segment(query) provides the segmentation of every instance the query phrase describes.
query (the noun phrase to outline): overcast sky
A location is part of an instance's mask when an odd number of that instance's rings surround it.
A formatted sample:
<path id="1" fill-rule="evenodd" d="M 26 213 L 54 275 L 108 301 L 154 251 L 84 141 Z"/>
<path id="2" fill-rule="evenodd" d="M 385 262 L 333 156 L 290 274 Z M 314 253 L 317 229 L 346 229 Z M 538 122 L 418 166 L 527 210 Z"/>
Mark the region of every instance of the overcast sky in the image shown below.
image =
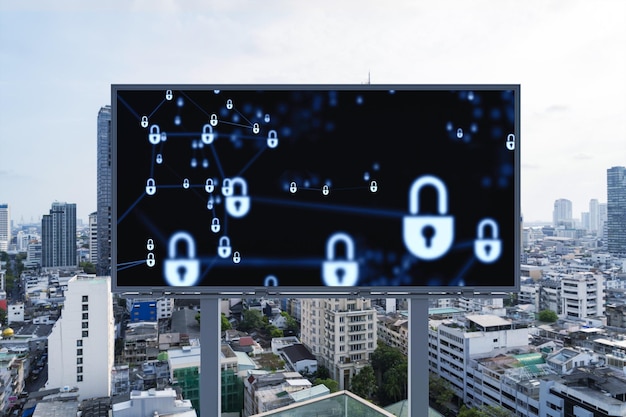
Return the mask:
<path id="1" fill-rule="evenodd" d="M 430 1 L 407 0 L 379 1 L 210 0 L 111 0 L 102 4 L 80 1 L 28 1 L 0 0 L 0 203 L 9 203 L 14 221 L 38 221 L 55 200 L 77 203 L 79 218 L 86 220 L 89 213 L 96 210 L 96 120 L 99 107 L 110 103 L 110 84 L 149 83 L 187 84 L 192 83 L 327 83 L 358 84 L 367 81 L 370 72 L 372 84 L 490 83 L 521 84 L 521 205 L 525 221 L 551 220 L 554 199 L 565 198 L 573 201 L 574 216 L 578 218 L 593 197 L 606 203 L 606 169 L 626 165 L 626 2 L 622 0 Z"/>

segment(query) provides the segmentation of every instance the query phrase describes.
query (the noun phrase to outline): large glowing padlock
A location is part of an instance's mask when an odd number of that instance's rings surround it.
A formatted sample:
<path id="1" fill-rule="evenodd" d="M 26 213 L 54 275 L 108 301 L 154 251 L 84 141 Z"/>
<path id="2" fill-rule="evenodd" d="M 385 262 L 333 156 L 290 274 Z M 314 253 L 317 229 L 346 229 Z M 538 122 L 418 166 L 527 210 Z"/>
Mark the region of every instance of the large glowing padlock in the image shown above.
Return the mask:
<path id="1" fill-rule="evenodd" d="M 210 144 L 214 141 L 215 137 L 215 135 L 213 131 L 213 127 L 209 124 L 205 124 L 203 127 L 201 137 L 202 142 L 206 144 Z"/>
<path id="2" fill-rule="evenodd" d="M 195 285 L 199 277 L 200 268 L 199 267 L 199 261 L 196 257 L 195 240 L 188 232 L 180 231 L 170 237 L 168 245 L 168 257 L 164 263 L 164 275 L 169 286 L 191 286 Z M 182 256 L 179 255 L 179 246 L 186 246 L 186 255 Z"/>
<path id="3" fill-rule="evenodd" d="M 154 179 L 153 178 L 149 178 L 146 183 L 146 187 L 145 189 L 147 194 L 151 196 L 155 194 L 156 192 L 156 183 Z"/>
<path id="4" fill-rule="evenodd" d="M 231 254 L 232 248 L 231 246 L 229 237 L 225 236 L 223 236 L 219 239 L 217 251 L 218 255 L 222 258 L 228 258 Z"/>
<path id="5" fill-rule="evenodd" d="M 250 208 L 250 199 L 247 193 L 247 182 L 241 177 L 231 178 L 231 186 L 233 190 L 231 194 L 227 196 L 225 203 L 228 214 L 234 217 L 242 217 L 246 215 Z M 239 188 L 240 194 L 235 193 L 235 188 Z"/>
<path id="6" fill-rule="evenodd" d="M 278 145 L 278 138 L 276 130 L 270 130 L 268 133 L 267 142 L 267 146 L 270 148 L 276 148 Z"/>
<path id="7" fill-rule="evenodd" d="M 513 134 L 508 134 L 507 136 L 506 143 L 506 147 L 507 149 L 512 151 L 515 150 L 515 135 Z"/>
<path id="8" fill-rule="evenodd" d="M 211 227 L 211 231 L 214 233 L 218 233 L 220 231 L 221 227 L 219 220 L 220 219 L 216 217 L 212 219 Z"/>
<path id="9" fill-rule="evenodd" d="M 354 244 L 352 239 L 348 234 L 341 232 L 337 232 L 328 239 L 326 247 L 326 261 L 323 262 L 322 269 L 322 278 L 326 286 L 356 286 L 358 281 L 358 264 L 354 259 Z M 338 242 L 342 242 L 345 246 L 345 250 L 346 260 L 337 260 L 335 254 L 335 249 Z"/>
<path id="10" fill-rule="evenodd" d="M 477 227 L 477 238 L 474 242 L 474 252 L 476 257 L 483 263 L 491 263 L 497 260 L 501 253 L 501 241 L 498 235 L 499 234 L 497 222 L 490 218 L 485 218 L 480 221 Z M 491 238 L 487 237 L 485 231 L 486 226 L 490 228 Z"/>
<path id="11" fill-rule="evenodd" d="M 434 260 L 444 255 L 450 248 L 454 238 L 454 217 L 447 215 L 448 207 L 448 198 L 446 186 L 439 178 L 431 175 L 426 175 L 416 179 L 411 186 L 409 194 L 409 215 L 403 217 L 403 238 L 405 245 L 410 252 L 417 257 L 424 260 Z M 436 215 L 425 215 L 419 213 L 419 198 L 420 192 L 424 186 L 432 186 L 436 189 L 438 202 Z"/>
<path id="12" fill-rule="evenodd" d="M 212 178 L 208 178 L 205 183 L 205 190 L 207 193 L 211 193 L 214 191 L 215 185 L 214 187 L 214 182 Z"/>
<path id="13" fill-rule="evenodd" d="M 159 126 L 155 124 L 150 126 L 149 138 L 149 142 L 154 145 L 160 143 L 161 139 L 161 135 Z"/>

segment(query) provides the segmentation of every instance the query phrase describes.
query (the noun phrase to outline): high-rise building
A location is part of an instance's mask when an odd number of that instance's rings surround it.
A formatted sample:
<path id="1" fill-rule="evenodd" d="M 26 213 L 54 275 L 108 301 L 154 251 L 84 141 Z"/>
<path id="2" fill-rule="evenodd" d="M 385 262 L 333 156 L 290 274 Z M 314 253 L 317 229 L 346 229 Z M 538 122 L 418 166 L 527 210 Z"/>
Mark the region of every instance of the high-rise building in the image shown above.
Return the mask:
<path id="1" fill-rule="evenodd" d="M 42 220 L 42 267 L 75 267 L 78 265 L 76 243 L 76 204 L 72 203 L 58 202 L 53 202 L 49 215 L 43 215 Z"/>
<path id="2" fill-rule="evenodd" d="M 98 241 L 97 245 L 98 255 L 98 260 L 96 264 L 96 269 L 97 275 L 102 276 L 110 275 L 111 265 L 111 217 L 112 193 L 111 144 L 112 140 L 111 133 L 111 105 L 106 105 L 99 110 L 97 121 L 97 230 Z"/>
<path id="3" fill-rule="evenodd" d="M 66 298 L 60 319 L 56 322 L 48 339 L 49 360 L 48 365 L 48 385 L 52 387 L 74 386 L 79 388 L 81 398 L 109 397 L 111 390 L 111 373 L 114 363 L 114 328 L 113 303 L 110 282 L 110 277 L 96 277 L 88 275 L 79 275 L 68 280 L 68 289 L 65 293 Z"/>
<path id="4" fill-rule="evenodd" d="M 613 255 L 622 256 L 626 256 L 626 167 L 613 167 L 607 170 L 607 220 L 606 224 L 607 228 L 607 237 L 608 252 Z"/>
<path id="5" fill-rule="evenodd" d="M 11 239 L 11 231 L 10 216 L 10 212 L 8 204 L 0 204 L 0 251 L 7 252 Z"/>
<path id="6" fill-rule="evenodd" d="M 597 232 L 599 229 L 600 220 L 599 211 L 599 203 L 597 199 L 591 199 L 589 203 L 589 232 Z"/>
<path id="7" fill-rule="evenodd" d="M 89 260 L 92 264 L 97 265 L 98 263 L 98 243 L 97 216 L 97 212 L 93 212 L 89 214 Z"/>
<path id="8" fill-rule="evenodd" d="M 319 364 L 325 366 L 330 372 L 331 378 L 339 382 L 339 389 L 349 389 L 352 377 L 364 367 L 368 365 L 372 355 L 377 346 L 377 312 L 371 305 L 371 299 L 312 299 L 304 298 L 301 302 L 302 307 L 301 336 L 302 341 L 316 357 Z"/>
<path id="9" fill-rule="evenodd" d="M 572 218 L 572 201 L 565 199 L 558 199 L 554 201 L 553 220 L 553 226 L 558 227 L 556 226 L 565 225 L 571 226 Z"/>

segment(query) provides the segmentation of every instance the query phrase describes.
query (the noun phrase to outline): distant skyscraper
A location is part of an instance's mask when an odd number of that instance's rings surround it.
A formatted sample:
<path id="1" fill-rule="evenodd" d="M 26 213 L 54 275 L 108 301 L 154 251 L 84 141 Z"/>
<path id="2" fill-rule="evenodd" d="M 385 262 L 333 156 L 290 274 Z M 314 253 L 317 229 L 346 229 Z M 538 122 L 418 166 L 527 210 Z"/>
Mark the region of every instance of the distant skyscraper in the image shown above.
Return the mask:
<path id="1" fill-rule="evenodd" d="M 10 212 L 8 204 L 0 204 L 0 251 L 7 252 L 11 239 L 11 231 L 10 216 Z"/>
<path id="2" fill-rule="evenodd" d="M 599 213 L 599 203 L 597 199 L 591 199 L 589 203 L 589 231 L 593 232 L 597 232 L 599 229 L 599 224 L 600 220 Z"/>
<path id="3" fill-rule="evenodd" d="M 72 203 L 58 202 L 53 202 L 49 215 L 43 215 L 42 222 L 42 267 L 76 267 L 78 264 L 77 260 L 76 239 L 76 204 Z"/>
<path id="4" fill-rule="evenodd" d="M 572 222 L 572 201 L 565 199 L 559 199 L 554 202 L 553 219 L 553 223 L 554 227 L 565 224 L 570 226 Z"/>
<path id="5" fill-rule="evenodd" d="M 99 109 L 97 123 L 97 241 L 98 259 L 96 265 L 96 272 L 98 276 L 110 276 L 111 264 L 111 216 L 112 194 L 111 145 L 111 108 L 109 104 Z"/>
<path id="6" fill-rule="evenodd" d="M 606 237 L 606 233 L 607 211 L 607 203 L 600 203 L 598 206 L 598 213 L 599 219 L 598 230 L 599 228 L 598 236 L 604 238 Z"/>
<path id="7" fill-rule="evenodd" d="M 626 256 L 626 167 L 613 167 L 607 170 L 607 242 L 609 254 Z"/>
<path id="8" fill-rule="evenodd" d="M 93 212 L 89 214 L 89 260 L 92 264 L 97 265 L 98 261 L 98 243 L 97 216 L 97 212 Z"/>

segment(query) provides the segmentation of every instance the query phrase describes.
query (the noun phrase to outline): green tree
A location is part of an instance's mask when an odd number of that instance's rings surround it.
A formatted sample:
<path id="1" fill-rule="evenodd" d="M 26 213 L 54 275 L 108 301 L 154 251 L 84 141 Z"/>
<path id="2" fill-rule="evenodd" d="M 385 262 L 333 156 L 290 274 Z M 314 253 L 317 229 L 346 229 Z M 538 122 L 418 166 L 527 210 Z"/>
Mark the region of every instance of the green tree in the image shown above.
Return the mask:
<path id="1" fill-rule="evenodd" d="M 232 328 L 231 324 L 225 314 L 222 313 L 221 316 L 221 331 L 225 331 L 230 329 Z"/>
<path id="2" fill-rule="evenodd" d="M 458 414 L 457 417 L 486 417 L 483 412 L 475 408 L 468 408 L 467 406 L 463 405 L 460 409 Z"/>
<path id="3" fill-rule="evenodd" d="M 297 333 L 299 330 L 299 326 L 297 321 L 288 313 L 284 311 L 280 313 L 282 314 L 280 315 L 286 318 L 286 324 L 287 328 L 286 329 L 287 331 Z"/>
<path id="4" fill-rule="evenodd" d="M 555 322 L 559 319 L 557 313 L 551 310 L 543 310 L 539 312 L 538 317 L 539 321 L 544 322 L 553 323 L 551 322 Z"/>
<path id="5" fill-rule="evenodd" d="M 330 378 L 330 374 L 329 369 L 322 365 L 319 365 L 313 375 L 316 379 L 328 379 Z"/>
<path id="6" fill-rule="evenodd" d="M 363 398 L 367 399 L 371 399 L 373 395 L 377 390 L 376 380 L 372 366 L 366 366 L 359 371 L 352 379 L 350 389 L 353 393 Z"/>
<path id="7" fill-rule="evenodd" d="M 445 408 L 454 396 L 454 392 L 452 391 L 450 383 L 437 375 L 430 373 L 429 376 L 429 396 L 434 399 L 436 403 L 440 406 Z"/>
<path id="8" fill-rule="evenodd" d="M 257 310 L 252 310 L 248 309 L 243 311 L 243 318 L 238 327 L 240 331 L 248 332 L 252 330 L 260 331 L 265 329 L 267 324 L 263 319 L 263 316 L 261 312 Z"/>
<path id="9" fill-rule="evenodd" d="M 274 326 L 269 326 L 271 327 L 268 327 L 269 334 L 271 338 L 280 338 L 284 336 L 283 330 L 279 329 L 278 328 Z"/>
<path id="10" fill-rule="evenodd" d="M 317 378 L 314 383 L 314 386 L 322 384 L 326 386 L 330 391 L 332 393 L 339 391 L 339 386 L 338 382 L 334 380 L 329 378 L 323 379 Z"/>
<path id="11" fill-rule="evenodd" d="M 90 262 L 80 262 L 79 266 L 81 267 L 86 274 L 96 274 L 96 268 L 94 264 Z"/>
<path id="12" fill-rule="evenodd" d="M 0 325 L 6 325 L 7 323 L 7 311 L 2 308 L 0 308 Z"/>

